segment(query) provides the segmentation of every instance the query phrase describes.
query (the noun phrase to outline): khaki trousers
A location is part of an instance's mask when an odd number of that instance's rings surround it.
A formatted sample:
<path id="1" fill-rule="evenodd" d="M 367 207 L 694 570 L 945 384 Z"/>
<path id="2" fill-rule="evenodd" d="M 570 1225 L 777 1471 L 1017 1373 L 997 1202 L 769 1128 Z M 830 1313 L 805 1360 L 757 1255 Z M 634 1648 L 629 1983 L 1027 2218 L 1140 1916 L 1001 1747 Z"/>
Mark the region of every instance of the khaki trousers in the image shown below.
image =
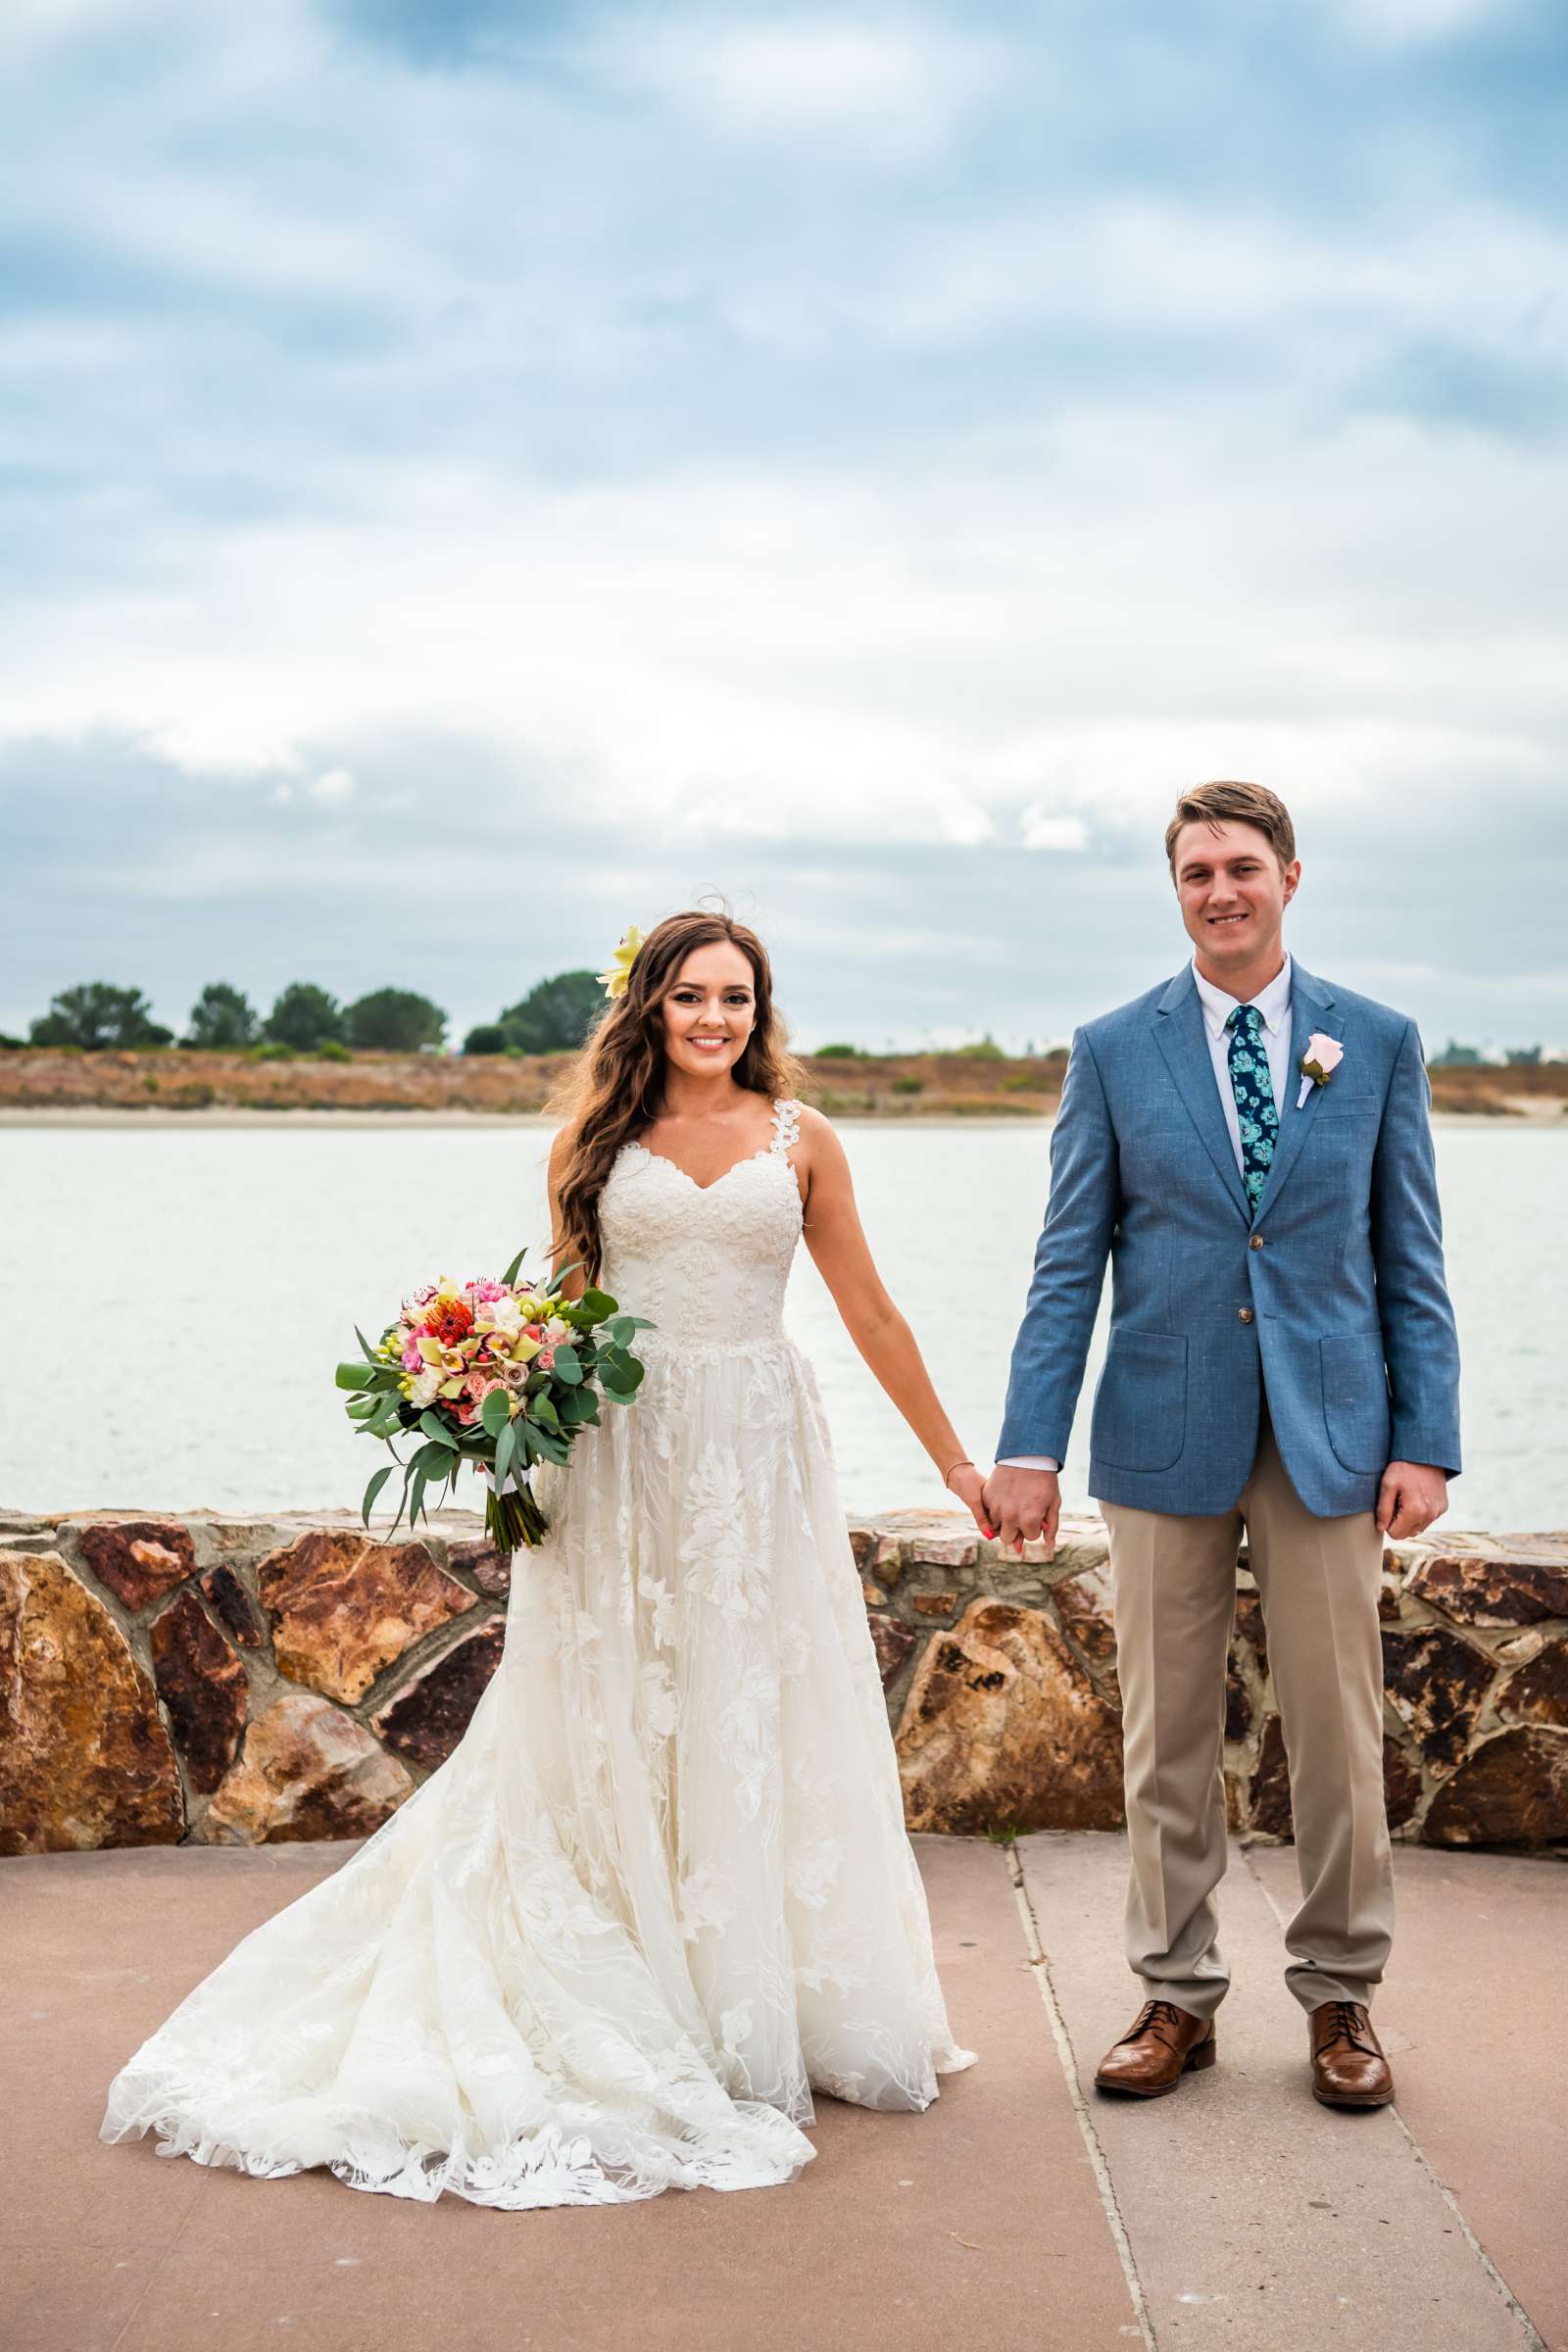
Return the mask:
<path id="1" fill-rule="evenodd" d="M 1383 1676 L 1378 1605 L 1383 1541 L 1371 1512 L 1325 1519 L 1310 1515 L 1290 1483 L 1266 1417 L 1251 1476 L 1234 1510 L 1213 1516 L 1178 1516 L 1103 1503 L 1109 1531 L 1118 1675 L 1122 1697 L 1131 1874 L 1125 1923 L 1127 1960 L 1149 1993 L 1206 2019 L 1223 2000 L 1230 1977 L 1218 1945 L 1214 1894 L 1228 1858 L 1222 1756 L 1228 1649 L 1235 1612 L 1237 1551 L 1244 1524 L 1262 1608 L 1287 1754 L 1301 1901 L 1287 1930 L 1287 1984 L 1305 2010 L 1337 1997 L 1366 2003 L 1384 1969 L 1392 1939 L 1394 1896 L 1382 1772 Z"/>

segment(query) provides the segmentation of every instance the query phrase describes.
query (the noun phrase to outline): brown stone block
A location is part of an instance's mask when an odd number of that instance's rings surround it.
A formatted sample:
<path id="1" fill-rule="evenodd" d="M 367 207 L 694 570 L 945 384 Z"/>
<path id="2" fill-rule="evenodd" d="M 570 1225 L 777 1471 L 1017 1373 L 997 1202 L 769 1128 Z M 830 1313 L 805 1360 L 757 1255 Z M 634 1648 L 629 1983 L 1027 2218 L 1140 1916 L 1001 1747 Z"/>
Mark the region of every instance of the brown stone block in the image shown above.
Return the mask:
<path id="1" fill-rule="evenodd" d="M 1400 1829 L 1410 1821 L 1419 1806 L 1423 1786 L 1420 1772 L 1395 1740 L 1384 1736 L 1383 1766 L 1386 1813 L 1391 1831 Z"/>
<path id="2" fill-rule="evenodd" d="M 324 1699 L 302 1691 L 287 1693 L 249 1726 L 242 1754 L 211 1801 L 200 1834 L 202 1842 L 247 1844 L 364 1837 L 379 1827 L 413 1791 L 414 1782 L 402 1764 L 384 1752 L 363 1727 Z"/>
<path id="3" fill-rule="evenodd" d="M 1568 1733 L 1539 1725 L 1507 1730 L 1481 1744 L 1438 1791 L 1424 1825 L 1423 1839 L 1434 1844 L 1535 1846 L 1568 1840 Z"/>
<path id="4" fill-rule="evenodd" d="M 1250 1785 L 1249 1810 L 1252 1828 L 1266 1835 L 1288 1839 L 1293 1836 L 1293 1820 L 1290 1797 L 1288 1764 L 1281 1721 L 1276 1713 L 1266 1721 L 1258 1761 Z"/>
<path id="5" fill-rule="evenodd" d="M 1558 1641 L 1547 1644 L 1504 1684 L 1497 1697 L 1498 1711 L 1509 1717 L 1531 1719 L 1550 1725 L 1568 1728 L 1568 1642 Z"/>
<path id="6" fill-rule="evenodd" d="M 1493 1660 L 1457 1637 L 1437 1627 L 1411 1632 L 1383 1632 L 1385 1692 L 1430 1761 L 1452 1764 L 1462 1756 L 1495 1671 Z"/>
<path id="7" fill-rule="evenodd" d="M 195 1572 L 195 1554 L 189 1530 L 176 1520 L 127 1520 L 90 1523 L 75 1529 L 86 1565 L 129 1609 L 138 1610 L 166 1594 Z"/>
<path id="8" fill-rule="evenodd" d="M 849 1532 L 852 1553 L 858 1570 L 863 1572 L 874 1555 L 878 1539 L 875 1525 L 858 1523 L 851 1525 Z"/>
<path id="9" fill-rule="evenodd" d="M 1227 1675 L 1224 1737 L 1227 1741 L 1238 1742 L 1246 1739 L 1251 1727 L 1252 1717 L 1251 1699 L 1244 1681 L 1233 1665 Z"/>
<path id="10" fill-rule="evenodd" d="M 298 1684 L 351 1704 L 363 1696 L 385 1667 L 430 1630 L 477 1605 L 472 1593 L 438 1567 L 423 1543 L 381 1544 L 348 1530 L 313 1530 L 261 1562 L 257 1587 L 272 1623 L 274 1655 L 280 1672 Z"/>
<path id="11" fill-rule="evenodd" d="M 871 1614 L 868 1620 L 884 1690 L 891 1686 L 915 1643 L 917 1638 L 914 1632 L 895 1619 L 882 1614 Z"/>
<path id="12" fill-rule="evenodd" d="M 486 1540 L 454 1543 L 448 1546 L 448 1564 L 452 1569 L 470 1577 L 487 1597 L 504 1600 L 510 1592 L 512 1563 L 510 1555 L 502 1552 Z"/>
<path id="13" fill-rule="evenodd" d="M 156 1686 L 172 1722 L 190 1787 L 203 1794 L 214 1792 L 236 1756 L 248 1710 L 248 1682 L 242 1665 L 188 1590 L 178 1594 L 153 1625 L 150 1636 Z"/>
<path id="14" fill-rule="evenodd" d="M 255 1648 L 262 1646 L 264 1635 L 249 1595 L 232 1569 L 223 1563 L 203 1573 L 200 1580 L 202 1591 L 229 1636 L 242 1646 Z"/>
<path id="15" fill-rule="evenodd" d="M 885 1606 L 888 1596 L 885 1591 L 868 1577 L 861 1577 L 862 1599 L 868 1611 Z"/>
<path id="16" fill-rule="evenodd" d="M 933 1617 L 951 1617 L 957 1605 L 957 1594 L 950 1592 L 946 1592 L 916 1594 L 912 1596 L 912 1605 L 915 1611 L 923 1615 Z"/>
<path id="17" fill-rule="evenodd" d="M 1568 1562 L 1544 1546 L 1533 1552 L 1492 1553 L 1437 1553 L 1420 1560 L 1408 1573 L 1405 1589 L 1457 1622 L 1489 1627 L 1528 1625 L 1554 1618 L 1568 1618 Z"/>
<path id="18" fill-rule="evenodd" d="M 1265 1626 L 1260 1598 L 1255 1591 L 1238 1591 L 1236 1605 L 1235 1634 L 1251 1648 L 1260 1674 L 1266 1676 L 1268 1672 L 1268 1657 Z"/>
<path id="19" fill-rule="evenodd" d="M 55 1553 L 0 1552 L 0 1854 L 8 1855 L 177 1841 L 183 1828 L 182 1800 L 173 1752 L 158 1712 L 154 1689 L 104 1605 Z"/>
<path id="20" fill-rule="evenodd" d="M 1055 1582 L 1050 1592 L 1063 1625 L 1087 1655 L 1101 1662 L 1115 1657 L 1115 1648 L 1111 1580 L 1108 1564 L 1102 1561 Z"/>
<path id="21" fill-rule="evenodd" d="M 465 1734 L 479 1699 L 501 1661 L 505 1636 L 504 1621 L 495 1619 L 459 1641 L 410 1682 L 374 1718 L 374 1728 L 387 1747 L 407 1761 L 429 1772 L 445 1761 Z"/>
<path id="22" fill-rule="evenodd" d="M 1111 1829 L 1122 1821 L 1120 1723 L 1115 1710 L 1097 1690 L 1050 1619 L 1034 1608 L 984 1598 L 972 1602 L 955 1630 L 933 1638 L 917 1669 L 897 1736 L 907 1821 L 912 1829 L 972 1833 L 990 1828 Z"/>

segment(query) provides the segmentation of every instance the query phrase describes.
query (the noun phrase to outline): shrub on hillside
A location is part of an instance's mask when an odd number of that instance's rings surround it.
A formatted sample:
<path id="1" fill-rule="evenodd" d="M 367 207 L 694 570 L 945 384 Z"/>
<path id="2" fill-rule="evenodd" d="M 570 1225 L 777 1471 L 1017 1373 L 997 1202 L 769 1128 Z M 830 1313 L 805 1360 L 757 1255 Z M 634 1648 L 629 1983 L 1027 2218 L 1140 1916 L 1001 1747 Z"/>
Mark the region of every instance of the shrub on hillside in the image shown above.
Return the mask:
<path id="1" fill-rule="evenodd" d="M 499 1055 L 506 1051 L 508 1043 L 507 1032 L 500 1022 L 478 1023 L 467 1032 L 462 1049 L 465 1055 Z"/>
<path id="2" fill-rule="evenodd" d="M 171 1043 L 172 1031 L 151 1020 L 150 1007 L 142 991 L 100 982 L 77 985 L 55 994 L 48 1012 L 30 1023 L 30 1042 L 38 1046 L 78 1049 L 89 1052 L 111 1049 L 127 1049 Z"/>
<path id="3" fill-rule="evenodd" d="M 206 984 L 191 1010 L 184 1045 L 189 1049 L 221 1052 L 242 1052 L 257 1042 L 260 1020 L 245 994 L 225 981 Z"/>
<path id="4" fill-rule="evenodd" d="M 388 987 L 371 992 L 349 1006 L 343 1016 L 348 1043 L 358 1050 L 407 1054 L 442 1045 L 447 1019 L 439 1005 L 416 992 Z"/>
<path id="5" fill-rule="evenodd" d="M 342 1042 L 343 1016 L 336 999 L 316 984 L 294 983 L 286 987 L 275 1000 L 265 1025 L 266 1043 L 309 1054 L 328 1038 Z"/>

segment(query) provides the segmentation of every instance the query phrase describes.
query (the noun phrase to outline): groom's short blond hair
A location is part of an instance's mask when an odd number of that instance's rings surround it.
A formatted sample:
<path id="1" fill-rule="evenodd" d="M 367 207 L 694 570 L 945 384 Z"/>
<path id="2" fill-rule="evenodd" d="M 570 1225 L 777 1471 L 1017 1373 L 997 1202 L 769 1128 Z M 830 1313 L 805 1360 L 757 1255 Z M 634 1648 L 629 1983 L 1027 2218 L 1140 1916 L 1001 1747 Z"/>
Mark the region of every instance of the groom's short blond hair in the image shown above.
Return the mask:
<path id="1" fill-rule="evenodd" d="M 1166 857 L 1174 874 L 1174 853 L 1180 830 L 1192 822 L 1220 823 L 1235 820 L 1252 825 L 1267 836 L 1283 869 L 1297 858 L 1293 820 L 1282 801 L 1267 788 L 1246 781 L 1212 781 L 1182 792 L 1165 835 Z"/>

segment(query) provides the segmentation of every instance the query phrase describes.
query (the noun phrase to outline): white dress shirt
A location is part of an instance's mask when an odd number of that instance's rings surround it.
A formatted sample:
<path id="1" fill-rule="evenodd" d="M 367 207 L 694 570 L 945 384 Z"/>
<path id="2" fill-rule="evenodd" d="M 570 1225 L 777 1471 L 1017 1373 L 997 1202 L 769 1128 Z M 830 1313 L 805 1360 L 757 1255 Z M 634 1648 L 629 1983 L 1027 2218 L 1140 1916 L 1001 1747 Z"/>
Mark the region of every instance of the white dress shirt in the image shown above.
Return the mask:
<path id="1" fill-rule="evenodd" d="M 1218 1090 L 1239 1172 L 1245 1172 L 1238 1111 L 1229 1071 L 1229 1035 L 1226 1024 L 1239 1000 L 1204 978 L 1194 959 L 1193 969 Z M 1291 1034 L 1292 961 L 1287 954 L 1280 971 L 1250 1002 L 1259 1009 L 1276 1109 L 1280 1108 L 1289 1066 Z M 1050 1456 L 1007 1457 L 997 1466 L 1014 1466 L 1055 1472 L 1060 1464 Z"/>

